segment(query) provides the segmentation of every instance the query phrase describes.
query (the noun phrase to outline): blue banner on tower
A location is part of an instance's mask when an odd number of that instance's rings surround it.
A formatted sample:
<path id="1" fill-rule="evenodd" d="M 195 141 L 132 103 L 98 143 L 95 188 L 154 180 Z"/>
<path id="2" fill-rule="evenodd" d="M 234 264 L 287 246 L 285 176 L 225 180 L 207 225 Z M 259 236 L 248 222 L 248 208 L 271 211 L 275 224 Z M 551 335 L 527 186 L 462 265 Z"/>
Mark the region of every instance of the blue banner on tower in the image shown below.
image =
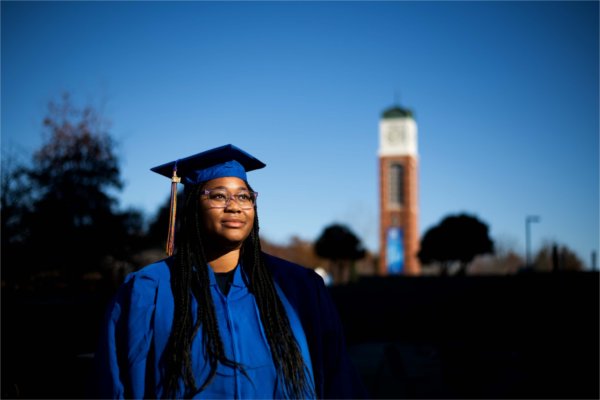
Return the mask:
<path id="1" fill-rule="evenodd" d="M 403 230 L 398 227 L 390 227 L 387 232 L 386 244 L 387 262 L 387 270 L 389 274 L 399 274 L 403 273 L 404 263 Z"/>

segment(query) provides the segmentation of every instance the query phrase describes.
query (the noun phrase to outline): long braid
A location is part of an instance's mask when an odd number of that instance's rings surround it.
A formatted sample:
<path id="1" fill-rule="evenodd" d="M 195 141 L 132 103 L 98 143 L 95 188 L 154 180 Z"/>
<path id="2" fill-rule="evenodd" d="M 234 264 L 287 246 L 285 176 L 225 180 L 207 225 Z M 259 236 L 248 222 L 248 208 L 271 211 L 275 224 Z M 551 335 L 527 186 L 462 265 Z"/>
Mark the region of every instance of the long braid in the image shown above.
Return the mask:
<path id="1" fill-rule="evenodd" d="M 218 359 L 224 357 L 224 350 L 219 335 L 217 321 L 210 291 L 208 272 L 205 267 L 207 263 L 200 228 L 197 201 L 202 185 L 194 185 L 186 189 L 183 211 L 180 218 L 180 230 L 178 239 L 176 243 L 176 251 L 173 268 L 171 270 L 171 284 L 175 305 L 173 323 L 169 343 L 169 349 L 166 370 L 166 384 L 165 397 L 170 398 L 176 397 L 179 389 L 179 379 L 182 378 L 187 393 L 194 393 L 205 388 L 215 376 Z M 211 371 L 206 381 L 198 390 L 191 363 L 191 344 L 201 325 L 206 333 L 203 336 L 203 344 L 207 351 Z M 193 294 L 198 304 L 195 323 L 193 320 L 191 303 Z"/>
<path id="2" fill-rule="evenodd" d="M 174 298 L 174 315 L 166 362 L 165 398 L 177 398 L 181 379 L 186 389 L 184 394 L 190 397 L 205 389 L 215 377 L 218 363 L 237 368 L 246 376 L 246 372 L 240 364 L 226 358 L 223 344 L 219 331 L 215 309 L 211 293 L 206 254 L 204 249 L 200 210 L 197 203 L 203 184 L 186 186 L 183 211 L 180 215 L 179 234 L 176 241 L 176 252 L 171 270 L 171 285 Z M 242 264 L 249 274 L 250 280 L 249 286 L 256 299 L 260 316 L 271 351 L 273 361 L 279 376 L 283 379 L 286 396 L 293 398 L 301 398 L 314 396 L 308 378 L 308 370 L 294 336 L 284 307 L 276 291 L 273 279 L 265 264 L 260 247 L 258 217 L 255 211 L 254 225 L 251 233 L 244 243 L 242 249 Z M 198 387 L 194 377 L 191 359 L 191 347 L 194 337 L 202 325 L 202 344 L 208 357 L 210 372 L 206 380 Z M 192 296 L 196 298 L 197 306 L 195 322 L 192 313 Z"/>
<path id="3" fill-rule="evenodd" d="M 255 212 L 253 231 L 244 245 L 244 265 L 252 265 L 250 284 L 251 291 L 254 293 L 267 339 L 271 349 L 272 358 L 279 375 L 283 380 L 286 396 L 295 399 L 310 397 L 314 397 L 314 393 L 308 379 L 309 373 L 298 344 L 292 332 L 288 317 L 282 302 L 277 293 L 272 276 L 265 264 L 260 244 L 258 216 Z"/>

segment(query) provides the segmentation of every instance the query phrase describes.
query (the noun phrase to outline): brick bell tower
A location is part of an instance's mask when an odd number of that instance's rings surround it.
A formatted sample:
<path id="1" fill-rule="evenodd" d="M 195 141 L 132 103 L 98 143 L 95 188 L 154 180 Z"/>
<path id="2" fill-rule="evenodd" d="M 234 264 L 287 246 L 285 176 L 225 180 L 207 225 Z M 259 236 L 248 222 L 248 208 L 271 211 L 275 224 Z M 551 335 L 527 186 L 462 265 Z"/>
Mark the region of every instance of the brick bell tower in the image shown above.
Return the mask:
<path id="1" fill-rule="evenodd" d="M 379 275 L 395 274 L 416 275 L 420 273 L 420 267 L 417 255 L 419 248 L 418 213 L 418 168 L 417 127 L 412 111 L 399 106 L 395 106 L 384 111 L 379 124 L 379 184 L 380 206 L 380 256 L 378 268 Z"/>

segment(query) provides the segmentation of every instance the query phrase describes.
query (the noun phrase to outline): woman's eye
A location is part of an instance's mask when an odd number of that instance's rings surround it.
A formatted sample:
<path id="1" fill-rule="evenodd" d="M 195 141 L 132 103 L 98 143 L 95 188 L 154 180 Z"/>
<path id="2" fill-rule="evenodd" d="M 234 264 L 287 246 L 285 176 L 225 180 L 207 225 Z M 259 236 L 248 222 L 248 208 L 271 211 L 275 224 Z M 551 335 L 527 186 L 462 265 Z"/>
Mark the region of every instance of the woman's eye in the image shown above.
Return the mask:
<path id="1" fill-rule="evenodd" d="M 238 200 L 241 201 L 245 202 L 250 201 L 250 196 L 247 194 L 238 194 L 237 197 Z"/>
<path id="2" fill-rule="evenodd" d="M 227 196 L 223 193 L 219 192 L 215 193 L 211 193 L 211 194 L 210 198 L 216 200 L 226 200 Z"/>

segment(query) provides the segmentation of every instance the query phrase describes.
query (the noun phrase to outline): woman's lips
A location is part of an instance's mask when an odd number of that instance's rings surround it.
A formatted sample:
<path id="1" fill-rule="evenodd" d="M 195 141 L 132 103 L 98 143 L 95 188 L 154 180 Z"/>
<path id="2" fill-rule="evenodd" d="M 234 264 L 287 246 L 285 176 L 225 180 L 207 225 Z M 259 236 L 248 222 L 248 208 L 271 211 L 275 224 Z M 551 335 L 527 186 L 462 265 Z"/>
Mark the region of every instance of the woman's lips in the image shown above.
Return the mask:
<path id="1" fill-rule="evenodd" d="M 244 226 L 246 222 L 239 220 L 227 219 L 229 220 L 222 220 L 221 223 L 224 226 L 228 228 L 240 228 Z"/>

